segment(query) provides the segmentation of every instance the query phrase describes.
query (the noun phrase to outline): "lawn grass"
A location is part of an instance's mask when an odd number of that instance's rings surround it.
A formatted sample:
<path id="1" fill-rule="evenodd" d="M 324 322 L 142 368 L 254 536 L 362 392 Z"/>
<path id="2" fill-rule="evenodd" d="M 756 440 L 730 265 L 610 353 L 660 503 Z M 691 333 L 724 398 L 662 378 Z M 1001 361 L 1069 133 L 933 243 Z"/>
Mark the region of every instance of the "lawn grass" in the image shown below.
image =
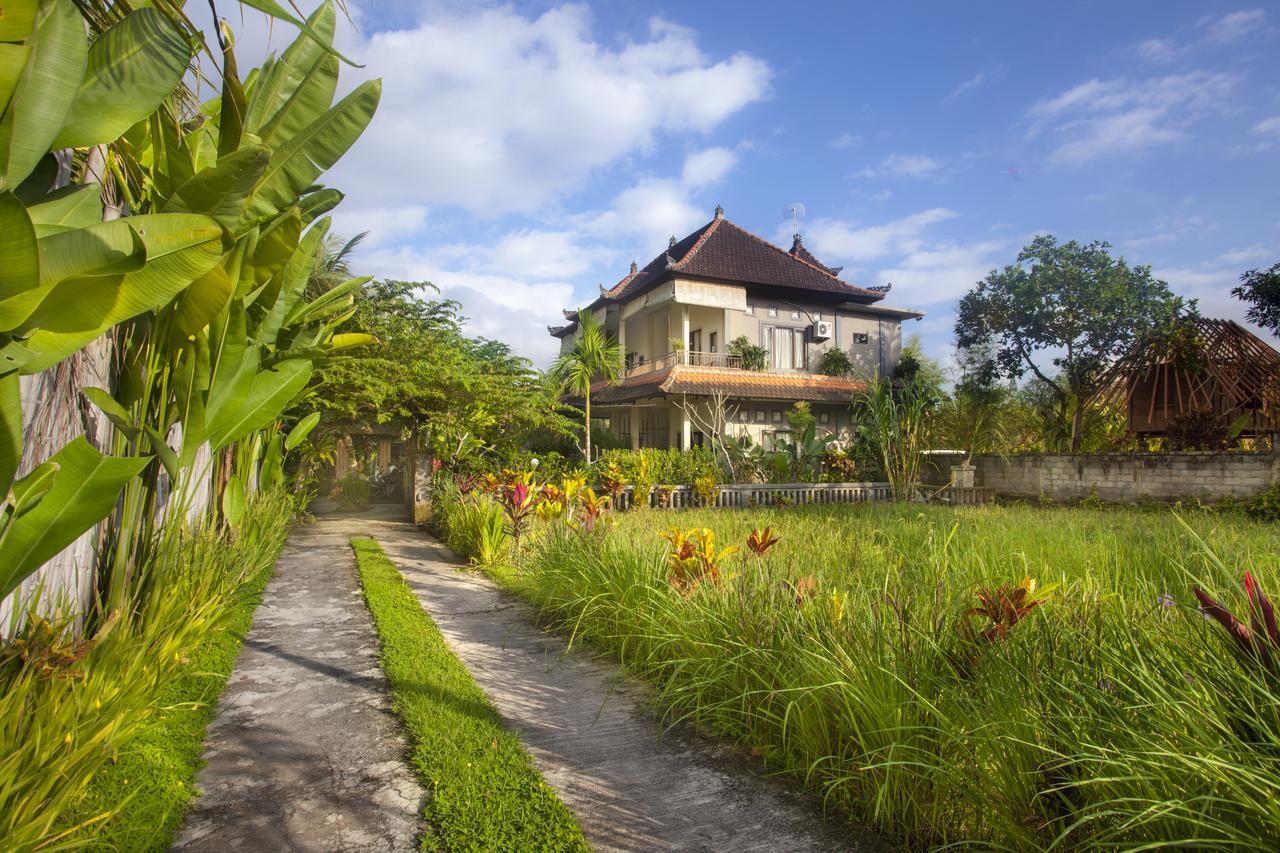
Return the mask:
<path id="1" fill-rule="evenodd" d="M 381 660 L 393 691 L 393 708 L 403 721 L 411 742 L 410 759 L 429 795 L 423 812 L 428 828 L 421 845 L 423 850 L 587 850 L 586 844 L 574 818 L 533 766 L 518 738 L 504 727 L 501 718 L 459 659 L 450 651 L 438 629 L 374 539 L 352 539 L 365 598 L 382 643 Z"/>
<path id="2" fill-rule="evenodd" d="M 533 602 L 557 629 L 612 652 L 633 671 L 654 683 L 670 718 L 690 720 L 759 750 L 771 768 L 793 775 L 837 808 L 914 848 L 957 843 L 997 850 L 1185 845 L 1278 849 L 1280 845 L 1280 678 L 1254 660 L 1237 658 L 1220 627 L 1199 614 L 1191 589 L 1199 584 L 1242 614 L 1241 574 L 1252 569 L 1272 595 L 1280 592 L 1280 539 L 1276 528 L 1230 513 L 999 506 L 959 508 L 900 504 L 628 513 L 617 516 L 615 529 L 585 536 L 559 525 L 531 527 L 524 553 L 497 576 Z M 771 526 L 783 538 L 762 560 L 743 551 L 724 560 L 719 579 L 682 594 L 669 582 L 668 545 L 658 534 L 674 526 L 714 530 L 717 546 L 743 545 L 751 528 Z M 983 620 L 966 618 L 979 590 L 1018 582 L 1031 577 L 1045 602 L 1009 630 L 1007 640 L 982 640 Z"/>

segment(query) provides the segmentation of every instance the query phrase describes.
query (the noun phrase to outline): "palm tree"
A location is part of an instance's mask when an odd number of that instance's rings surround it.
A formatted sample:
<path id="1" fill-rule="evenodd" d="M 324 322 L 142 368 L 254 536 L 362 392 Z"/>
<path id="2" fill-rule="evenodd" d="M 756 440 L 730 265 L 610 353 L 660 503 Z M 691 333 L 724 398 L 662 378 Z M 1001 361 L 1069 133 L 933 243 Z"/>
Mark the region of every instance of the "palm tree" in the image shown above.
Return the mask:
<path id="1" fill-rule="evenodd" d="M 591 463 L 591 384 L 596 377 L 602 377 L 608 385 L 618 381 L 623 372 L 622 354 L 619 345 L 607 335 L 603 327 L 590 312 L 579 311 L 577 315 L 579 330 L 572 349 L 561 354 L 552 365 L 551 376 L 559 385 L 560 389 L 584 397 L 584 409 L 585 456 L 587 463 Z"/>

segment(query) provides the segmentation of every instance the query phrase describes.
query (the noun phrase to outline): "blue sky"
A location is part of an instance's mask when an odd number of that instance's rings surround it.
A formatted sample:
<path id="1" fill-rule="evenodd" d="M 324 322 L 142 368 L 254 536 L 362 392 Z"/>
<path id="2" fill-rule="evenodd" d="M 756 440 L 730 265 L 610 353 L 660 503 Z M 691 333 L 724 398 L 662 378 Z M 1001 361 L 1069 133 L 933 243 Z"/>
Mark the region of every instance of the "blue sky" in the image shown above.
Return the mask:
<path id="1" fill-rule="evenodd" d="M 1280 261 L 1280 62 L 1280 14 L 1250 3 L 764 4 L 746 2 L 546 4 L 390 3 L 350 2 L 358 27 L 339 33 L 340 46 L 367 66 L 348 74 L 346 86 L 370 75 L 384 78 L 383 104 L 370 130 L 329 178 L 349 195 L 336 222 L 341 232 L 373 231 L 355 264 L 382 277 L 432 281 L 464 305 L 473 333 L 500 338 L 543 365 L 555 349 L 544 327 L 622 276 L 633 258 L 643 264 L 666 244 L 706 222 L 719 202 L 739 225 L 789 246 L 788 205 L 802 202 L 805 245 L 857 285 L 895 284 L 888 301 L 928 311 L 926 319 L 909 327 L 939 359 L 949 357 L 955 300 L 988 270 L 1007 264 L 1037 232 L 1077 240 L 1107 239 L 1129 262 L 1149 264 L 1179 292 L 1199 298 L 1205 314 L 1240 318 L 1244 308 L 1226 295 L 1242 271 Z M 245 19 L 242 54 L 252 59 L 266 44 L 258 22 Z"/>

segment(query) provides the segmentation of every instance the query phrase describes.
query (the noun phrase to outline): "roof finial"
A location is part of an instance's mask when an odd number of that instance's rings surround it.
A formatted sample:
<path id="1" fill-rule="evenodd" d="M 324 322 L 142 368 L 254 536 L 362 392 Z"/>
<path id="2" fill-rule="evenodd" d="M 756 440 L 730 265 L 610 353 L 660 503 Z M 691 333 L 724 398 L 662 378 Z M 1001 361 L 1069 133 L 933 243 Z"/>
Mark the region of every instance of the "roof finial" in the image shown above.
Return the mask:
<path id="1" fill-rule="evenodd" d="M 637 273 L 638 268 L 637 264 L 635 260 L 632 260 L 630 267 L 630 273 L 633 275 Z"/>
<path id="2" fill-rule="evenodd" d="M 718 203 L 715 209 L 714 216 L 715 220 L 720 220 L 724 219 L 724 208 L 720 205 Z"/>
<path id="3" fill-rule="evenodd" d="M 603 296 L 607 293 L 607 290 L 601 282 L 598 285 L 600 295 Z"/>
<path id="4" fill-rule="evenodd" d="M 673 235 L 669 238 L 669 248 L 674 248 L 677 242 L 677 238 Z"/>

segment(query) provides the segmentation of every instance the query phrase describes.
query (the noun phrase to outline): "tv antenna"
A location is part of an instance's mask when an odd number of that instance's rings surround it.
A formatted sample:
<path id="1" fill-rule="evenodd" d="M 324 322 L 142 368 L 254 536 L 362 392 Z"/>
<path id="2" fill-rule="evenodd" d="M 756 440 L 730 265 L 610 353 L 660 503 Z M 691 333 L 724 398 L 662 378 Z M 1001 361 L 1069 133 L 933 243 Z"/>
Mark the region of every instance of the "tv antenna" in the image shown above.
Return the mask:
<path id="1" fill-rule="evenodd" d="M 799 235 L 799 223 L 803 218 L 806 212 L 806 206 L 801 202 L 795 202 L 784 207 L 783 212 L 784 217 L 789 216 L 792 222 L 792 229 L 793 235 Z"/>

